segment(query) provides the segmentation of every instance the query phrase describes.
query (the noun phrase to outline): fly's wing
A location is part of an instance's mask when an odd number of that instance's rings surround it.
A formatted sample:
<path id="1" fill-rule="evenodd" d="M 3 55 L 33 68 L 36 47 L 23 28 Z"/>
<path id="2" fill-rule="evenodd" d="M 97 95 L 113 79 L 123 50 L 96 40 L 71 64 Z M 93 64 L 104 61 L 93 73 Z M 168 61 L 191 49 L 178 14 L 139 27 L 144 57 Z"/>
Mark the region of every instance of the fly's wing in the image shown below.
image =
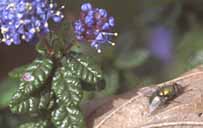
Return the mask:
<path id="1" fill-rule="evenodd" d="M 144 88 L 143 88 L 138 91 L 140 95 L 145 95 L 143 96 L 148 97 L 149 101 L 149 112 L 150 114 L 156 110 L 158 108 L 164 103 L 165 103 L 166 99 L 164 98 L 162 98 L 158 96 L 156 96 L 157 92 L 157 90 L 161 87 L 152 87 L 154 88 L 150 87 L 146 87 Z"/>
<path id="2" fill-rule="evenodd" d="M 155 93 L 158 88 L 159 87 L 146 87 L 142 88 L 137 91 L 139 95 L 142 95 L 146 97 L 150 97 Z"/>
<path id="3" fill-rule="evenodd" d="M 155 111 L 160 105 L 161 107 L 162 102 L 163 102 L 161 98 L 157 96 L 155 96 L 151 101 L 149 105 L 149 113 L 151 113 Z"/>

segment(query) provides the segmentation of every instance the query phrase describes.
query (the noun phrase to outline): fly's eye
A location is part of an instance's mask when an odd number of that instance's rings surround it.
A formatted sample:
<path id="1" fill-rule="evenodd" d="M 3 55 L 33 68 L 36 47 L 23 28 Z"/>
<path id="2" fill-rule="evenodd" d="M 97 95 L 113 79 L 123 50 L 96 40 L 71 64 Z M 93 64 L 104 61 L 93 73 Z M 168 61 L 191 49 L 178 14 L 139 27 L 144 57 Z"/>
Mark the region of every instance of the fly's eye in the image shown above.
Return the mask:
<path id="1" fill-rule="evenodd" d="M 165 94 L 163 95 L 168 95 L 169 94 L 169 90 L 167 89 L 166 90 L 165 89 L 163 93 Z"/>
<path id="2" fill-rule="evenodd" d="M 158 94 L 161 96 L 165 95 L 164 94 L 162 91 Z"/>

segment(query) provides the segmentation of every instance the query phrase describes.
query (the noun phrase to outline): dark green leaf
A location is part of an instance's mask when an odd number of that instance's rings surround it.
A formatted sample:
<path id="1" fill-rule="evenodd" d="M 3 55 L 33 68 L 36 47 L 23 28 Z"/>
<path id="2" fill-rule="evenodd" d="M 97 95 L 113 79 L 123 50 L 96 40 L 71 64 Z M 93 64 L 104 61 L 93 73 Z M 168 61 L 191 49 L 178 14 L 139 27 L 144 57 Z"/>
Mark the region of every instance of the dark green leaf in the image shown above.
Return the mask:
<path id="1" fill-rule="evenodd" d="M 124 53 L 126 54 L 121 54 L 117 59 L 115 62 L 116 67 L 118 67 L 120 69 L 125 69 L 136 68 L 136 67 L 141 65 L 146 62 L 146 61 L 149 57 L 150 54 L 149 53 L 147 50 L 139 49 L 138 50 L 129 52 Z"/>
<path id="2" fill-rule="evenodd" d="M 190 69 L 195 68 L 195 67 L 203 64 L 203 50 L 199 50 L 191 56 L 188 60 L 188 63 L 187 66 L 188 64 L 187 68 Z"/>
<path id="3" fill-rule="evenodd" d="M 178 57 L 178 61 L 179 59 L 186 62 L 191 55 L 192 55 L 197 51 L 202 49 L 203 45 L 202 41 L 203 39 L 203 33 L 202 29 L 195 29 L 185 34 L 182 40 L 178 46 L 177 49 L 177 54 L 179 58 Z"/>
<path id="4" fill-rule="evenodd" d="M 197 59 L 200 57 L 197 57 L 199 53 L 197 53 L 197 51 L 201 51 L 203 47 L 203 42 L 202 44 L 203 37 L 203 33 L 202 29 L 200 29 L 196 28 L 185 34 L 182 40 L 179 44 L 178 46 L 175 54 L 177 55 L 176 58 L 177 59 L 173 62 L 176 62 L 174 66 L 173 64 L 174 69 L 171 69 L 172 76 L 174 77 L 180 74 L 193 67 L 199 62 L 191 62 L 194 61 L 198 61 L 193 59 Z"/>
<path id="5" fill-rule="evenodd" d="M 36 44 L 36 48 L 35 46 L 37 52 L 42 55 L 45 56 L 47 55 L 47 50 L 45 46 L 43 45 L 46 45 L 42 42 L 40 42 Z"/>
<path id="6" fill-rule="evenodd" d="M 44 82 L 46 82 L 46 81 L 49 76 L 53 66 L 53 62 L 49 59 L 35 59 L 34 62 L 27 66 L 27 67 L 24 71 L 23 75 L 21 77 L 20 84 L 17 91 L 14 95 L 11 102 L 12 105 L 17 104 L 29 97 L 30 94 L 37 90 L 41 87 L 43 86 Z"/>
<path id="7" fill-rule="evenodd" d="M 40 121 L 36 122 L 32 122 L 23 124 L 20 126 L 18 127 L 21 128 L 48 128 L 48 121 Z"/>
<path id="8" fill-rule="evenodd" d="M 52 112 L 52 121 L 55 125 L 58 128 L 82 128 L 86 127 L 84 125 L 84 121 L 82 113 L 80 111 L 79 107 L 71 106 L 67 106 L 63 104 L 61 104 L 57 109 Z"/>
<path id="9" fill-rule="evenodd" d="M 80 80 L 76 78 L 74 78 L 69 68 L 65 67 L 62 67 L 59 69 L 58 70 L 53 78 L 52 87 L 52 89 L 55 93 L 58 99 L 59 99 L 64 103 L 67 105 L 71 105 L 71 104 L 75 105 L 79 105 L 80 102 L 82 98 L 82 91 L 81 87 Z"/>
<path id="10" fill-rule="evenodd" d="M 119 88 L 120 87 L 119 82 L 119 74 L 117 70 L 113 69 L 109 69 L 104 73 L 104 77 L 106 82 L 106 88 L 100 92 L 96 92 L 96 95 L 103 96 L 109 96 L 115 94 Z"/>
<path id="11" fill-rule="evenodd" d="M 81 80 L 85 81 L 86 82 L 91 84 L 95 84 L 99 81 L 103 79 L 103 74 L 100 68 L 101 67 L 98 67 L 96 63 L 93 62 L 91 58 L 81 54 L 76 53 L 72 53 L 70 57 L 71 59 L 68 58 L 66 61 L 66 62 L 67 63 L 63 64 L 70 68 L 75 76 Z"/>
<path id="12" fill-rule="evenodd" d="M 123 74 L 123 78 L 125 81 L 125 86 L 127 87 L 124 87 L 128 90 L 141 87 L 148 85 L 150 85 L 154 83 L 153 78 L 149 77 L 145 77 L 147 76 L 143 77 L 137 76 L 134 71 L 125 71 Z"/>
<path id="13" fill-rule="evenodd" d="M 82 80 L 81 81 L 82 89 L 85 91 L 100 91 L 104 89 L 106 85 L 106 81 L 103 79 L 101 80 L 100 80 L 95 84 L 91 84 Z"/>
<path id="14" fill-rule="evenodd" d="M 53 95 L 53 93 L 48 90 L 44 90 L 37 96 L 29 97 L 29 98 L 23 101 L 22 101 L 18 104 L 10 104 L 11 110 L 12 112 L 17 113 L 24 113 L 33 112 L 37 112 L 41 110 L 48 110 L 52 108 L 54 104 Z"/>

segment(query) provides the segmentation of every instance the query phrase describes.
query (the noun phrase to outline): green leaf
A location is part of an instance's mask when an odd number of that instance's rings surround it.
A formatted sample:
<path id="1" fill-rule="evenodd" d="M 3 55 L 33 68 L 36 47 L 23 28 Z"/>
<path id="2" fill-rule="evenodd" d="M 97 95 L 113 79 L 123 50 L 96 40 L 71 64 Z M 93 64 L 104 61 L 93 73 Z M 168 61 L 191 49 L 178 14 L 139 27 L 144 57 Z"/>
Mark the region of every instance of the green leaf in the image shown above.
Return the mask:
<path id="1" fill-rule="evenodd" d="M 146 62 L 146 61 L 149 57 L 150 55 L 148 51 L 143 49 L 138 49 L 138 50 L 124 53 L 119 56 L 116 60 L 115 62 L 115 66 L 119 68 L 120 69 L 126 69 L 135 68 L 141 65 Z"/>
<path id="2" fill-rule="evenodd" d="M 76 78 L 74 78 L 69 68 L 65 67 L 62 67 L 58 69 L 54 77 L 53 76 L 52 89 L 55 93 L 58 99 L 59 99 L 64 103 L 67 105 L 79 105 L 80 102 L 82 98 L 82 91 L 81 87 L 80 80 Z"/>
<path id="3" fill-rule="evenodd" d="M 194 68 L 199 65 L 202 65 L 203 63 L 203 49 L 201 50 L 199 50 L 191 56 L 188 60 L 188 67 L 189 69 Z"/>
<path id="4" fill-rule="evenodd" d="M 52 112 L 52 121 L 55 125 L 58 128 L 83 128 L 85 127 L 84 123 L 85 125 L 82 113 L 80 111 L 79 107 L 71 106 L 67 106 L 63 104 L 61 104 L 57 109 Z"/>
<path id="5" fill-rule="evenodd" d="M 131 70 L 123 72 L 123 78 L 125 82 L 124 85 L 125 85 L 125 89 L 129 90 L 142 87 L 148 85 L 150 85 L 154 83 L 153 78 L 145 76 L 145 77 L 140 76 L 136 74 L 133 70 Z"/>
<path id="6" fill-rule="evenodd" d="M 7 79 L 3 81 L 0 83 L 0 108 L 7 107 L 12 97 L 12 96 L 17 89 L 17 84 L 19 81 L 11 79 Z"/>
<path id="7" fill-rule="evenodd" d="M 119 83 L 119 74 L 117 70 L 111 68 L 111 69 L 106 70 L 105 74 L 104 72 L 104 76 L 106 83 L 106 87 L 108 88 L 106 88 L 100 92 L 96 92 L 95 91 L 96 95 L 101 96 L 110 96 L 116 93 L 120 86 Z"/>
<path id="8" fill-rule="evenodd" d="M 202 49 L 203 45 L 203 33 L 202 29 L 195 29 L 185 34 L 182 40 L 178 46 L 177 50 L 177 54 L 179 58 L 178 57 L 178 61 L 179 59 L 185 61 L 185 60 L 187 61 L 191 55 L 192 55 L 197 51 Z"/>
<path id="9" fill-rule="evenodd" d="M 10 72 L 9 73 L 9 77 L 17 79 L 20 79 L 22 76 L 24 72 L 28 65 L 24 65 L 22 66 L 14 69 Z"/>
<path id="10" fill-rule="evenodd" d="M 58 128 L 81 128 L 84 126 L 84 122 L 82 114 L 79 107 L 82 99 L 83 93 L 81 86 L 81 82 L 79 78 L 73 74 L 73 69 L 70 68 L 70 64 L 69 66 L 63 64 L 67 64 L 66 58 L 64 58 L 62 63 L 62 67 L 58 68 L 53 78 L 52 85 L 52 89 L 56 95 L 58 106 L 52 113 L 52 121 L 55 125 Z"/>
<path id="11" fill-rule="evenodd" d="M 15 104 L 19 104 L 21 101 L 26 100 L 29 96 L 30 95 L 35 91 L 36 91 L 43 86 L 43 85 L 46 81 L 49 76 L 51 71 L 53 67 L 53 62 L 49 59 L 43 58 L 45 59 L 38 59 L 34 60 L 34 62 L 27 66 L 27 67 L 24 71 L 22 76 L 21 77 L 20 83 L 17 91 L 14 95 L 11 102 L 12 105 L 11 106 Z"/>
<path id="12" fill-rule="evenodd" d="M 48 121 L 39 121 L 37 122 L 32 122 L 23 124 L 18 127 L 20 128 L 48 128 Z"/>
<path id="13" fill-rule="evenodd" d="M 42 41 L 38 43 L 37 43 L 35 48 L 37 52 L 41 55 L 46 56 L 47 54 L 47 50 L 45 46 L 44 47 L 45 43 L 44 45 Z"/>
<path id="14" fill-rule="evenodd" d="M 48 90 L 43 90 L 38 96 L 34 96 L 30 97 L 23 101 L 22 101 L 18 104 L 11 104 L 10 107 L 12 112 L 17 113 L 24 113 L 33 112 L 31 113 L 37 112 L 41 110 L 50 110 L 53 106 L 55 102 L 54 101 L 53 97 L 53 93 Z"/>
<path id="15" fill-rule="evenodd" d="M 100 67 L 98 67 L 96 63 L 94 61 L 93 62 L 91 58 L 81 54 L 75 53 L 71 53 L 70 58 L 66 59 L 66 62 L 63 64 L 70 68 L 75 76 L 81 80 L 85 81 L 86 82 L 91 84 L 95 84 L 99 81 L 103 79 L 103 74 Z"/>
<path id="16" fill-rule="evenodd" d="M 184 72 L 193 67 L 192 65 L 196 65 L 191 63 L 194 63 L 191 61 L 198 61 L 194 59 L 198 59 L 198 57 L 197 58 L 194 56 L 198 56 L 199 53 L 197 53 L 197 51 L 201 51 L 203 47 L 203 32 L 200 26 L 200 28 L 195 28 L 189 32 L 187 32 L 184 36 L 182 40 L 179 44 L 176 50 L 176 60 L 173 62 L 176 62 L 174 66 L 172 66 L 176 68 L 170 70 L 172 70 L 171 72 L 173 73 L 172 76 L 176 76 Z M 196 63 L 198 62 L 193 62 Z M 193 59 L 191 59 L 192 57 Z"/>

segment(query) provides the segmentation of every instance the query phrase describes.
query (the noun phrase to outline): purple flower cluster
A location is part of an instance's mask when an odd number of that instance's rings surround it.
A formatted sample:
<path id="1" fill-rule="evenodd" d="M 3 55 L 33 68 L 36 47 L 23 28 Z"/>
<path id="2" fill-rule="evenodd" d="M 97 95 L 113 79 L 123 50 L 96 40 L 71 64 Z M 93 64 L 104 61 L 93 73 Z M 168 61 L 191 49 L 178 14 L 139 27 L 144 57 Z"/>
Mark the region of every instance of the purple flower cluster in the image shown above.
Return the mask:
<path id="1" fill-rule="evenodd" d="M 101 48 L 100 50 L 101 44 L 108 43 L 114 45 L 116 44 L 110 41 L 112 37 L 112 36 L 116 36 L 118 35 L 117 33 L 113 33 L 111 32 L 113 27 L 115 26 L 115 21 L 113 17 L 108 15 L 108 12 L 104 9 L 97 8 L 93 8 L 91 4 L 89 3 L 83 3 L 81 7 L 81 14 L 79 20 L 75 21 L 74 25 L 74 29 L 76 36 L 76 38 L 80 41 L 86 41 L 91 43 L 91 46 L 96 48 L 99 53 L 101 52 Z"/>
<path id="2" fill-rule="evenodd" d="M 60 10 L 57 10 L 57 6 L 55 0 L 1 0 L 0 5 L 0 29 L 1 33 L 0 42 L 4 42 L 8 45 L 15 44 L 20 44 L 22 40 L 26 40 L 24 41 L 29 42 L 36 38 L 37 33 L 43 34 L 49 32 L 48 21 L 50 19 L 51 19 L 55 22 L 60 22 L 63 18 L 64 17 Z M 63 7 L 62 5 L 61 10 Z"/>

